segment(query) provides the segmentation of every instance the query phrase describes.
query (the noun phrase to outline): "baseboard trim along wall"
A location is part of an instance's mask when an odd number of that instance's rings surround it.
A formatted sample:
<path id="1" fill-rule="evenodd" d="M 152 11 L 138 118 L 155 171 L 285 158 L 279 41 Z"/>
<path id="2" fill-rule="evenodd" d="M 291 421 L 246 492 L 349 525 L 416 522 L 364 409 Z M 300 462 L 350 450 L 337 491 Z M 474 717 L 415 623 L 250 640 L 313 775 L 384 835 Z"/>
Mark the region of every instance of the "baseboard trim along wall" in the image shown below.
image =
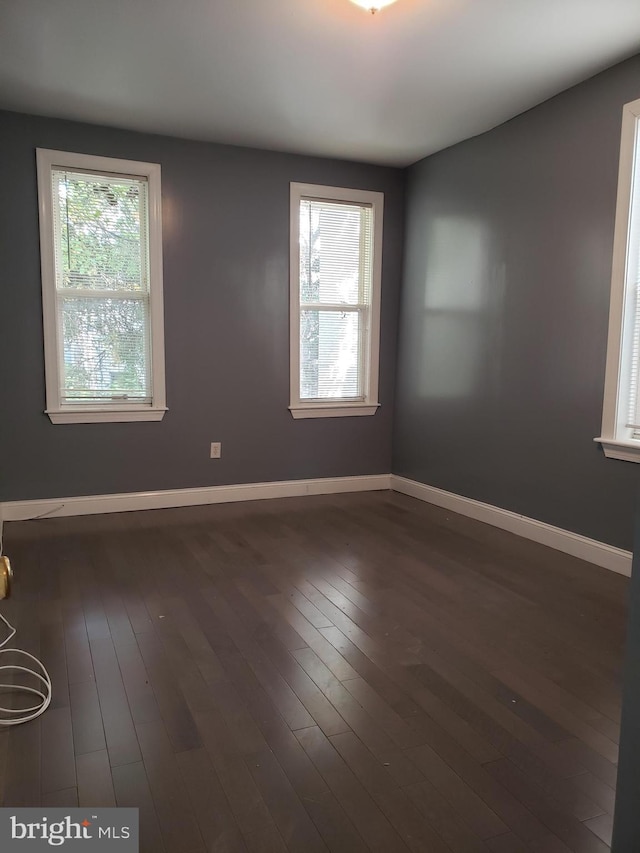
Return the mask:
<path id="1" fill-rule="evenodd" d="M 631 576 L 632 553 L 598 541 L 498 507 L 452 493 L 395 475 L 391 475 L 391 489 L 439 506 L 460 514 L 500 528 L 626 576 Z"/>
<path id="2" fill-rule="evenodd" d="M 0 520 L 7 522 L 47 517 L 71 516 L 156 509 L 297 496 L 385 490 L 391 489 L 460 514 L 508 531 L 624 575 L 630 576 L 632 553 L 513 512 L 395 475 L 380 474 L 347 477 L 312 479 L 218 486 L 160 491 L 7 502 L 0 504 Z"/>
<path id="3" fill-rule="evenodd" d="M 52 499 L 5 502 L 0 505 L 0 516 L 7 522 L 31 519 L 44 516 L 51 517 L 70 516 L 169 508 L 285 497 L 367 491 L 386 490 L 390 489 L 390 474 L 371 475 L 215 486 L 160 491 L 87 496 Z"/>

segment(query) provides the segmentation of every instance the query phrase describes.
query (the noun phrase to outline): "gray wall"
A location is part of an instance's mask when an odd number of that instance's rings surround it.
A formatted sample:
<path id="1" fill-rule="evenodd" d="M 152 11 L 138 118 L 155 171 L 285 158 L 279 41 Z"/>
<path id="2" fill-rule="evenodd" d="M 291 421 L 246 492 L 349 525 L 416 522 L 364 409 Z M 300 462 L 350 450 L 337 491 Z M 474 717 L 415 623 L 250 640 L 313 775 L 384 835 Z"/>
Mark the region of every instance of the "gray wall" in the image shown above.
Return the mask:
<path id="1" fill-rule="evenodd" d="M 303 478 L 367 474 L 390 471 L 397 314 L 402 254 L 404 174 L 399 170 L 186 141 L 10 113 L 0 113 L 0 185 L 3 202 L 0 214 L 0 501 Z M 161 163 L 162 167 L 168 413 L 162 423 L 52 425 L 43 411 L 45 405 L 35 161 L 36 146 Z M 298 181 L 369 189 L 385 192 L 380 393 L 381 406 L 375 416 L 294 421 L 289 414 L 288 293 L 289 181 Z M 223 441 L 223 459 L 209 460 L 209 442 Z"/>
<path id="2" fill-rule="evenodd" d="M 631 548 L 634 493 L 639 470 L 634 464 L 606 459 L 592 439 L 600 434 L 614 219 L 622 104 L 640 97 L 640 57 L 635 57 L 485 134 L 423 160 L 409 170 L 407 186 L 407 232 L 400 328 L 393 472 L 625 548 Z"/>

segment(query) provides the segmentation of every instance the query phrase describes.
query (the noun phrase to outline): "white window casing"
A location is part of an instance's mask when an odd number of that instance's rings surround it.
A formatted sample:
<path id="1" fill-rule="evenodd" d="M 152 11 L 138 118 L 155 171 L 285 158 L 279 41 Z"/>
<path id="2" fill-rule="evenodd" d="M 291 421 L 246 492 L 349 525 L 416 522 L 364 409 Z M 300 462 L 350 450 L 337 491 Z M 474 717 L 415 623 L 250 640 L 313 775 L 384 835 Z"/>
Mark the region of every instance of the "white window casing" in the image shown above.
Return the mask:
<path id="1" fill-rule="evenodd" d="M 378 389 L 383 211 L 383 193 L 292 182 L 290 193 L 290 412 L 295 419 L 304 418 L 374 415 L 378 407 Z"/>
<path id="2" fill-rule="evenodd" d="M 606 457 L 640 462 L 640 99 L 623 106 L 623 114 L 613 255 L 608 340 L 602 427 L 602 434 L 594 440 L 601 443 Z"/>
<path id="3" fill-rule="evenodd" d="M 161 168 L 155 164 L 37 148 L 37 163 L 43 308 L 46 393 L 46 413 L 54 424 L 144 421 L 161 421 L 166 411 L 162 261 Z"/>

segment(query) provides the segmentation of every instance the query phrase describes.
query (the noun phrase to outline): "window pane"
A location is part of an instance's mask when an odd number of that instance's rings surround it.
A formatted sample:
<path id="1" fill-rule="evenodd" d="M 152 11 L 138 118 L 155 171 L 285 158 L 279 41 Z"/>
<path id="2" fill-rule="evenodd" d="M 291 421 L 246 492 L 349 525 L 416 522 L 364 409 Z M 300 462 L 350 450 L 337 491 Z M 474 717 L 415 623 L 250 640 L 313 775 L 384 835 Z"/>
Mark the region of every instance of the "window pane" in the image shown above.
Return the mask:
<path id="1" fill-rule="evenodd" d="M 632 186 L 630 202 L 630 217 L 628 237 L 628 249 L 626 275 L 626 284 L 628 309 L 634 311 L 631 351 L 629 409 L 628 418 L 635 431 L 633 436 L 637 437 L 640 432 L 640 249 L 640 132 L 636 138 L 636 143 L 634 155 L 634 180 Z"/>
<path id="2" fill-rule="evenodd" d="M 63 297 L 59 304 L 59 323 L 62 329 L 61 358 L 62 400 L 120 400 L 150 401 L 151 393 L 148 371 L 148 312 L 146 299 L 112 299 Z"/>
<path id="3" fill-rule="evenodd" d="M 372 208 L 365 206 L 302 199 L 300 205 L 300 297 L 302 303 L 357 304 L 367 304 L 370 300 L 372 264 Z"/>
<path id="4" fill-rule="evenodd" d="M 360 399 L 363 395 L 362 357 L 363 319 L 360 311 L 337 311 L 303 310 L 301 314 L 300 337 L 300 400 L 321 399 Z"/>
<path id="5" fill-rule="evenodd" d="M 148 292 L 147 233 L 147 183 L 143 180 L 91 175 L 54 169 L 52 174 L 54 209 L 56 261 L 56 284 L 58 288 L 74 288 Z"/>

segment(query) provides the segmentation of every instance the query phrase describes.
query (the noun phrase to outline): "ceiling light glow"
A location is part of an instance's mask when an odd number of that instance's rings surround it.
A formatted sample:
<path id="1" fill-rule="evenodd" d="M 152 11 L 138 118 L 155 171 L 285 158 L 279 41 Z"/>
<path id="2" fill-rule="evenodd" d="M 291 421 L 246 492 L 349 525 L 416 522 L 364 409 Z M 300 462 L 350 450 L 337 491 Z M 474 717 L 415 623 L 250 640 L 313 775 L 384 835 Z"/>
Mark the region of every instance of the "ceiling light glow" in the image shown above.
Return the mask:
<path id="1" fill-rule="evenodd" d="M 369 11 L 374 14 L 381 9 L 392 4 L 396 0 L 350 0 L 355 4 Z"/>

